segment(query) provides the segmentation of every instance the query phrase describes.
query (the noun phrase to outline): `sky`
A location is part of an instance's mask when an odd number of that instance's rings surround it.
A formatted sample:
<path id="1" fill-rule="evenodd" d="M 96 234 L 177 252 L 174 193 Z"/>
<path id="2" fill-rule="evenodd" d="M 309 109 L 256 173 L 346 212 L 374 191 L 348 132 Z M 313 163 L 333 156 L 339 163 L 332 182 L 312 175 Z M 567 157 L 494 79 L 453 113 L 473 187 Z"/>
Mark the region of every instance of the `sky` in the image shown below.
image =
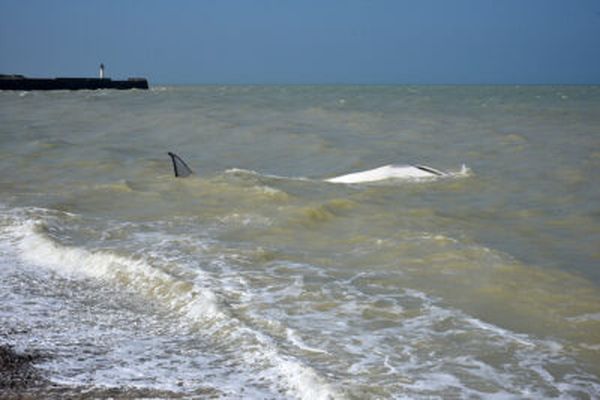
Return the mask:
<path id="1" fill-rule="evenodd" d="M 114 79 L 136 76 L 147 77 L 151 84 L 600 84 L 600 0 L 103 0 L 0 0 L 0 74 L 22 74 L 35 77 L 76 76 L 97 76 L 99 63 L 106 64 L 106 74 Z"/>

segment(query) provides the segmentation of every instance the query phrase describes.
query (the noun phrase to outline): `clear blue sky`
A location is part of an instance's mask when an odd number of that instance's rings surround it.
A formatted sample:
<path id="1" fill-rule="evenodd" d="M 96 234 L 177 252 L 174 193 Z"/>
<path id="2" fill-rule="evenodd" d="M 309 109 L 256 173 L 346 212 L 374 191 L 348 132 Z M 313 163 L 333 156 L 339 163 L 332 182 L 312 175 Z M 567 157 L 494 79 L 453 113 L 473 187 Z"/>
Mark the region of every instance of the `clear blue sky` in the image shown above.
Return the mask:
<path id="1" fill-rule="evenodd" d="M 105 63 L 110 77 L 145 76 L 154 84 L 222 83 L 285 84 L 406 84 L 547 83 L 600 84 L 600 0 L 194 0 L 110 0 L 98 1 L 76 0 L 0 0 L 0 73 L 19 73 L 31 76 L 95 76 L 100 62 Z"/>

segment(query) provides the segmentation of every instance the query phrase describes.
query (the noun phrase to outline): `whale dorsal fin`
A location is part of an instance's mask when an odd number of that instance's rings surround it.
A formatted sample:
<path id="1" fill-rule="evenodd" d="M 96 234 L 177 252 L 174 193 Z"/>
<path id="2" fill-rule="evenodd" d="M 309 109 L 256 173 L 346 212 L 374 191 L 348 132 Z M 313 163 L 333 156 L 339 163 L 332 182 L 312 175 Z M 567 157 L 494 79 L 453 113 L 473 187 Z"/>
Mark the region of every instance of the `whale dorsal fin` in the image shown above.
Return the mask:
<path id="1" fill-rule="evenodd" d="M 171 152 L 168 152 L 168 154 L 171 158 L 173 164 L 173 168 L 175 177 L 186 177 L 192 174 L 193 174 L 193 172 L 183 160 L 177 155 Z"/>

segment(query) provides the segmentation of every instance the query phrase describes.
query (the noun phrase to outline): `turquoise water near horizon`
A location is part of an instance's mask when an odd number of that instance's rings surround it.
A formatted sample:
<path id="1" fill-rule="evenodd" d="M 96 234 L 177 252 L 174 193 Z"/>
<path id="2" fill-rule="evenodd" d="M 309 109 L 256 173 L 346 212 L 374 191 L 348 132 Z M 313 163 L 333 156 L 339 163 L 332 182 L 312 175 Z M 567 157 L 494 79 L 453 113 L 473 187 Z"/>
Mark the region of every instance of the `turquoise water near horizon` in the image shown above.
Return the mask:
<path id="1" fill-rule="evenodd" d="M 135 389 L 154 391 L 155 397 L 282 398 L 594 398 L 600 391 L 600 223 L 598 169 L 600 165 L 600 86 L 164 86 L 145 91 L 0 92 L 0 297 L 0 338 L 19 349 L 32 349 L 50 356 L 38 366 L 51 381 L 74 388 L 83 397 L 90 388 L 112 388 L 124 398 Z M 327 178 L 390 164 L 424 164 L 449 173 L 445 177 L 398 179 L 348 185 L 326 182 Z M 196 173 L 187 179 L 174 179 L 167 150 L 181 155 Z"/>

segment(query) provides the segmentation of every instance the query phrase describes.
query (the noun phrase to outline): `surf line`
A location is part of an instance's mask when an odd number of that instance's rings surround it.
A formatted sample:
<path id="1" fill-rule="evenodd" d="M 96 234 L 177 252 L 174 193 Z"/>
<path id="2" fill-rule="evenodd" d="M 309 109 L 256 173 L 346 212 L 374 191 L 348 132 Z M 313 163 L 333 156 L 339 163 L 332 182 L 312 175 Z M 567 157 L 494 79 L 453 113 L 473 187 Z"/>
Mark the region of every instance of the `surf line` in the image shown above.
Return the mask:
<path id="1" fill-rule="evenodd" d="M 390 164 L 373 169 L 346 174 L 330 178 L 324 179 L 324 181 L 334 183 L 343 183 L 348 184 L 374 182 L 390 179 L 406 179 L 429 178 L 441 177 L 455 175 L 449 172 L 444 172 L 429 166 L 423 165 L 412 165 Z M 172 152 L 167 152 L 171 158 L 175 177 L 186 177 L 193 174 L 192 169 L 179 156 Z M 466 166 L 463 164 L 460 174 L 465 174 L 467 170 Z"/>

